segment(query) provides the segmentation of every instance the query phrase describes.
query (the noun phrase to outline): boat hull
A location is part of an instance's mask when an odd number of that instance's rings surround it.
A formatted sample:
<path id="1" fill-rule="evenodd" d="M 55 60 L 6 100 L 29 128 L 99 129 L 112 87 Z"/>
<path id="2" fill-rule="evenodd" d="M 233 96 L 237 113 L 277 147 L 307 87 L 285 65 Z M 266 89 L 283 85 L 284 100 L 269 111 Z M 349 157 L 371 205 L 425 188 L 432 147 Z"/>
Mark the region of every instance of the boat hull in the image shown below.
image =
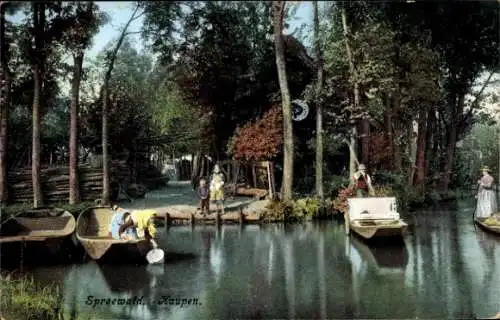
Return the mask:
<path id="1" fill-rule="evenodd" d="M 375 239 L 398 238 L 402 238 L 407 229 L 407 224 L 402 221 L 398 221 L 394 223 L 388 224 L 379 223 L 370 221 L 371 223 L 355 221 L 350 224 L 349 228 L 354 232 L 361 237 L 365 239 Z"/>
<path id="2" fill-rule="evenodd" d="M 27 264 L 40 262 L 47 263 L 64 261 L 73 256 L 75 247 L 71 241 L 71 237 L 75 230 L 76 226 L 75 219 L 72 214 L 62 209 L 56 208 L 48 207 L 46 208 L 32 209 L 28 211 L 20 213 L 15 217 L 5 222 L 2 226 L 0 237 L 0 249 L 2 260 L 2 267 L 7 267 L 11 264 L 16 265 L 20 262 Z"/>
<path id="3" fill-rule="evenodd" d="M 144 240 L 118 240 L 108 236 L 108 228 L 115 213 L 110 207 L 93 207 L 82 212 L 79 216 L 77 221 L 76 238 L 85 250 L 88 257 L 93 260 L 110 263 L 146 263 L 146 254 L 152 247 L 150 243 Z"/>
<path id="4" fill-rule="evenodd" d="M 474 220 L 477 225 L 484 230 L 488 232 L 493 234 L 500 235 L 500 226 L 491 226 L 484 223 L 482 219 L 476 217 Z"/>

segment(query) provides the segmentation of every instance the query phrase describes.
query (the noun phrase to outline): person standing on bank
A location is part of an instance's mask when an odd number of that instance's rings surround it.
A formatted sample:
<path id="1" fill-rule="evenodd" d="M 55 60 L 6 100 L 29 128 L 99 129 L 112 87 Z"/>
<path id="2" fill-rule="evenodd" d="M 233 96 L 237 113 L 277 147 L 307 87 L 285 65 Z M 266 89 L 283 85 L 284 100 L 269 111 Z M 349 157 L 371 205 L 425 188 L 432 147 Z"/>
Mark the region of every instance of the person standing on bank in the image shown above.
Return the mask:
<path id="1" fill-rule="evenodd" d="M 359 164 L 357 173 L 356 171 L 352 178 L 351 184 L 356 192 L 356 197 L 366 197 L 369 195 L 374 195 L 374 190 L 372 186 L 372 180 L 370 176 L 366 171 L 366 166 L 363 164 Z"/>
<path id="2" fill-rule="evenodd" d="M 482 177 L 477 182 L 479 186 L 478 191 L 477 197 L 476 213 L 476 217 L 481 218 L 487 218 L 497 212 L 497 204 L 496 195 L 494 187 L 494 179 L 491 175 L 491 171 L 487 165 L 481 169 L 482 173 Z"/>
<path id="3" fill-rule="evenodd" d="M 200 208 L 202 215 L 206 216 L 205 215 L 210 213 L 209 204 L 209 189 L 207 185 L 206 180 L 202 178 L 201 180 L 200 178 L 200 184 L 197 190 L 197 193 L 200 199 Z"/>
<path id="4" fill-rule="evenodd" d="M 224 214 L 224 176 L 220 170 L 219 166 L 217 163 L 214 167 L 213 172 L 211 179 L 210 186 L 210 199 L 215 202 L 216 206 L 217 213 L 221 210 L 221 214 Z"/>

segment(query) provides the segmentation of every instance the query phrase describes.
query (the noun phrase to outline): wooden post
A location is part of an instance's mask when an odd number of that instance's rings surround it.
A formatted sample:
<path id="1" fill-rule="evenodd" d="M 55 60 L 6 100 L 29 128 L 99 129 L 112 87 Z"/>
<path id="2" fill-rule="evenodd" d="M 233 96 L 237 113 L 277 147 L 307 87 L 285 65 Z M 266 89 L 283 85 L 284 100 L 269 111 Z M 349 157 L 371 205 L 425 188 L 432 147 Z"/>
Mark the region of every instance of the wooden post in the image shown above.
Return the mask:
<path id="1" fill-rule="evenodd" d="M 215 221 L 217 226 L 219 227 L 221 222 L 221 218 L 219 212 L 216 212 Z"/>
<path id="2" fill-rule="evenodd" d="M 245 221 L 245 217 L 243 213 L 242 207 L 240 207 L 239 210 L 238 220 L 241 226 L 242 225 L 243 225 Z"/>
<path id="3" fill-rule="evenodd" d="M 190 222 L 191 226 L 194 226 L 195 222 L 195 215 L 192 213 L 191 212 L 190 218 Z"/>
<path id="4" fill-rule="evenodd" d="M 273 178 L 271 170 L 271 164 L 268 160 L 266 164 L 266 168 L 268 179 L 268 184 L 269 192 L 268 192 L 270 199 L 273 199 L 274 197 Z"/>
<path id="5" fill-rule="evenodd" d="M 252 187 L 255 188 L 257 188 L 257 177 L 256 172 L 255 165 L 253 162 L 251 166 L 252 171 L 253 185 Z"/>
<path id="6" fill-rule="evenodd" d="M 165 229 L 167 229 L 169 226 L 171 221 L 170 216 L 168 212 L 166 212 L 164 218 Z"/>

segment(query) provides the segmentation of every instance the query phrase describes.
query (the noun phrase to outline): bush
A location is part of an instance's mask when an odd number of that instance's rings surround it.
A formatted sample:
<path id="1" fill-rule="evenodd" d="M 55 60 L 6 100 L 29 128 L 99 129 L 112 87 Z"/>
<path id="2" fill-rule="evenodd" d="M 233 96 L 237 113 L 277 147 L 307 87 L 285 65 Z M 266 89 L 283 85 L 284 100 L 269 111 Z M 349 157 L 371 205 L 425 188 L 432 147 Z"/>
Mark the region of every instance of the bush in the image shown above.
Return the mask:
<path id="1" fill-rule="evenodd" d="M 301 198 L 294 201 L 271 201 L 267 208 L 267 212 L 266 217 L 268 220 L 279 221 L 284 221 L 289 222 L 293 221 L 310 220 L 315 218 L 319 218 L 322 211 L 322 207 L 321 202 L 319 198 L 311 197 Z"/>
<path id="2" fill-rule="evenodd" d="M 328 181 L 325 185 L 325 194 L 332 198 L 334 198 L 338 195 L 339 191 L 348 187 L 349 183 L 350 182 L 348 177 L 342 176 L 332 175 L 329 179 L 324 181 Z"/>
<path id="3" fill-rule="evenodd" d="M 377 173 L 374 177 L 374 183 L 380 186 L 384 186 L 389 188 L 392 192 L 392 196 L 396 197 L 398 207 L 401 210 L 409 210 L 420 207 L 425 204 L 426 204 L 428 199 L 423 195 L 409 185 L 405 176 L 391 172 L 383 171 Z"/>
<path id="4" fill-rule="evenodd" d="M 348 198 L 356 197 L 356 194 L 353 188 L 348 187 L 341 190 L 336 198 L 332 202 L 332 209 L 338 213 L 345 214 L 348 210 Z M 374 186 L 374 196 L 379 197 L 389 197 L 394 196 L 394 192 L 391 188 L 382 186 Z"/>
<path id="5" fill-rule="evenodd" d="M 293 201 L 286 201 L 272 200 L 265 209 L 267 209 L 266 216 L 266 220 L 277 221 L 286 221 L 291 219 L 293 212 Z"/>
<path id="6" fill-rule="evenodd" d="M 54 319 L 61 319 L 63 311 L 59 308 L 62 304 L 62 295 L 58 288 L 50 286 L 44 287 L 36 285 L 32 278 L 25 278 L 13 279 L 10 274 L 6 275 L 0 275 L 2 293 L 2 298 L 0 302 L 0 316 L 6 319 L 41 319 L 45 320 Z"/>
<path id="7" fill-rule="evenodd" d="M 347 213 L 348 209 L 348 198 L 351 198 L 356 196 L 354 189 L 349 187 L 347 187 L 341 190 L 340 190 L 338 195 L 332 202 L 332 209 L 337 212 L 343 214 Z"/>

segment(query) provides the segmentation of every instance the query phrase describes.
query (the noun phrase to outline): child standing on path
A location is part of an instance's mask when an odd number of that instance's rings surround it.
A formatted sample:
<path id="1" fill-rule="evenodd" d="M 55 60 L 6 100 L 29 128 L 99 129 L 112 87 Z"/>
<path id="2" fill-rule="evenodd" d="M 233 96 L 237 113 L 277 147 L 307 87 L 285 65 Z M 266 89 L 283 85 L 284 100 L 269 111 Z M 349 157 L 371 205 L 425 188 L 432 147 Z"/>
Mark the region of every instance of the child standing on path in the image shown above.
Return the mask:
<path id="1" fill-rule="evenodd" d="M 200 184 L 197 190 L 197 193 L 200 199 L 200 206 L 201 212 L 204 216 L 205 215 L 210 213 L 209 208 L 209 189 L 208 187 L 205 179 L 200 179 Z M 206 208 L 206 213 L 205 211 Z"/>
<path id="2" fill-rule="evenodd" d="M 216 164 L 214 167 L 213 173 L 210 185 L 210 199 L 216 203 L 217 213 L 220 209 L 222 214 L 224 214 L 224 177 L 220 170 L 219 166 Z"/>

